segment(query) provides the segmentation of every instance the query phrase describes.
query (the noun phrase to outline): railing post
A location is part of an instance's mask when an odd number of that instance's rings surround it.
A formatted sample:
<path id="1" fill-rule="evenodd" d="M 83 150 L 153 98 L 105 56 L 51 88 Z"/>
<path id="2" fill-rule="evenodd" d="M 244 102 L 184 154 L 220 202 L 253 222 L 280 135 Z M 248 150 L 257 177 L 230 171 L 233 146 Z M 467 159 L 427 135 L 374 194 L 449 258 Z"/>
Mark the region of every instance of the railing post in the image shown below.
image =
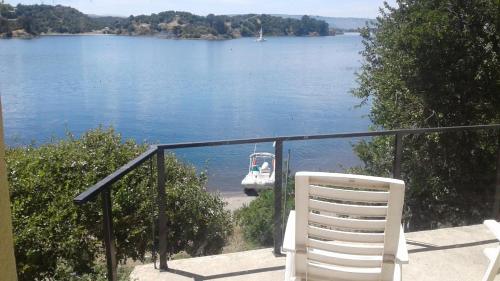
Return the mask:
<path id="1" fill-rule="evenodd" d="M 275 174 L 274 197 L 274 255 L 276 256 L 281 255 L 281 249 L 283 236 L 282 235 L 282 196 L 283 162 L 282 156 L 283 154 L 283 141 L 277 140 L 275 143 Z"/>
<path id="2" fill-rule="evenodd" d="M 493 211 L 493 216 L 496 220 L 500 219 L 500 133 L 499 135 L 497 149 L 496 173 L 496 184 L 494 200 Z"/>
<path id="3" fill-rule="evenodd" d="M 157 190 L 158 194 L 157 198 L 158 202 L 158 212 L 159 235 L 158 233 L 159 241 L 159 264 L 160 270 L 168 270 L 167 259 L 167 235 L 166 212 L 166 202 L 165 179 L 165 165 L 164 148 L 158 148 L 157 153 Z"/>
<path id="4" fill-rule="evenodd" d="M 153 158 L 150 158 L 149 165 L 149 172 L 150 170 L 149 179 L 149 184 L 151 188 L 152 202 L 151 218 L 152 236 L 152 245 L 151 254 L 154 267 L 154 269 L 157 269 L 156 262 L 156 234 L 155 229 L 156 218 L 155 213 L 156 207 L 154 204 L 156 198 L 155 195 L 156 191 L 154 189 L 154 169 Z"/>
<path id="5" fill-rule="evenodd" d="M 402 149 L 402 140 L 403 134 L 399 133 L 395 134 L 394 155 L 393 169 L 392 174 L 393 172 L 393 178 L 400 179 L 401 179 L 401 169 Z"/>
<path id="6" fill-rule="evenodd" d="M 103 221 L 104 239 L 106 251 L 106 255 L 107 269 L 108 276 L 107 277 L 109 281 L 117 281 L 117 272 L 116 251 L 114 242 L 112 220 L 112 207 L 110 186 L 101 193 L 103 216 Z"/>

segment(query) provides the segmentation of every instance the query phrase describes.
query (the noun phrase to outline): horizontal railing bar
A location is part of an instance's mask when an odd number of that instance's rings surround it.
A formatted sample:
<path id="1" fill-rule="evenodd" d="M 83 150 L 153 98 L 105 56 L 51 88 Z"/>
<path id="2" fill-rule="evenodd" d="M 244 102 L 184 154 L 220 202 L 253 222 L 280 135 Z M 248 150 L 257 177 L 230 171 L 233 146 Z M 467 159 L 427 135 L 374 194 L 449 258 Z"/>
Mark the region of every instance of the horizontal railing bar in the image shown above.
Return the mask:
<path id="1" fill-rule="evenodd" d="M 273 142 L 279 139 L 279 137 L 268 137 L 264 138 L 242 139 L 229 140 L 217 141 L 211 141 L 193 142 L 185 143 L 163 144 L 159 144 L 158 147 L 160 148 L 167 149 L 190 148 L 200 147 L 221 146 L 227 145 L 246 144 Z"/>
<path id="2" fill-rule="evenodd" d="M 314 135 L 305 135 L 287 136 L 241 139 L 232 140 L 212 141 L 166 144 L 161 144 L 153 146 L 148 150 L 114 172 L 73 199 L 75 204 L 83 204 L 91 200 L 110 185 L 117 181 L 148 159 L 160 149 L 173 149 L 217 146 L 260 143 L 280 141 L 294 141 L 315 140 L 326 139 L 349 138 L 364 137 L 383 136 L 400 134 L 405 135 L 438 132 L 447 132 L 473 130 L 500 129 L 500 124 L 493 124 L 489 125 L 481 125 L 431 128 L 405 129 L 381 131 L 371 131 L 348 133 L 322 134 Z"/>
<path id="3" fill-rule="evenodd" d="M 98 195 L 102 191 L 112 184 L 120 179 L 132 170 L 143 163 L 150 158 L 157 152 L 158 148 L 157 146 L 151 146 L 148 150 L 138 156 L 114 172 L 80 194 L 73 199 L 74 203 L 79 204 L 84 204 L 92 199 Z"/>
<path id="4" fill-rule="evenodd" d="M 447 132 L 460 131 L 473 130 L 496 129 L 500 129 L 500 124 L 494 124 L 490 125 L 481 125 L 467 126 L 445 127 L 429 128 L 407 129 L 392 130 L 382 131 L 370 131 L 350 133 L 321 134 L 317 135 L 305 135 L 289 136 L 267 137 L 262 138 L 240 139 L 231 140 L 213 141 L 191 142 L 185 143 L 163 144 L 159 144 L 157 148 L 168 149 L 191 148 L 231 145 L 260 143 L 280 141 L 297 141 L 312 140 L 327 139 L 344 138 L 367 137 L 391 135 L 400 134 L 405 135 L 438 132 Z"/>

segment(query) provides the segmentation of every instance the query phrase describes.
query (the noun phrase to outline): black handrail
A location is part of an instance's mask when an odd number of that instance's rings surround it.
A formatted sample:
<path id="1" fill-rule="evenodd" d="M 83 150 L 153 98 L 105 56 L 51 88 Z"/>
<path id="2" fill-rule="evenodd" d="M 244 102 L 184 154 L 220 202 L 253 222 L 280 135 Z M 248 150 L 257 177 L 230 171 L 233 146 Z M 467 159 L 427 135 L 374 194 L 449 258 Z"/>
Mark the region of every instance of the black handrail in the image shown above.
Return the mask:
<path id="1" fill-rule="evenodd" d="M 284 136 L 214 141 L 190 142 L 186 143 L 160 144 L 152 146 L 146 151 L 120 168 L 116 171 L 75 197 L 74 202 L 80 205 L 84 204 L 101 194 L 103 205 L 104 240 L 106 247 L 106 257 L 108 268 L 108 280 L 116 281 L 116 259 L 112 226 L 111 195 L 110 188 L 113 184 L 147 160 L 156 155 L 158 172 L 157 179 L 157 186 L 159 210 L 159 246 L 160 270 L 167 270 L 166 233 L 165 190 L 164 150 L 171 149 L 220 146 L 227 145 L 249 144 L 271 142 L 276 142 L 275 151 L 276 167 L 274 193 L 275 202 L 274 211 L 274 254 L 279 255 L 281 251 L 282 237 L 282 186 L 282 169 L 283 141 L 298 141 L 347 138 L 386 136 L 395 136 L 394 148 L 393 177 L 400 178 L 403 138 L 406 135 L 463 131 L 474 130 L 500 130 L 500 124 L 486 125 L 406 129 L 379 131 L 371 131 L 348 133 Z M 500 195 L 500 177 L 497 181 L 497 191 Z M 500 145 L 499 147 L 499 164 L 500 162 Z M 500 209 L 500 205 L 496 209 Z"/>
<path id="2" fill-rule="evenodd" d="M 91 187 L 86 190 L 75 198 L 74 201 L 77 204 L 83 204 L 93 199 L 98 194 L 107 187 L 120 179 L 132 170 L 150 158 L 156 153 L 158 149 L 173 149 L 218 146 L 228 145 L 247 144 L 281 141 L 298 141 L 343 138 L 368 137 L 394 135 L 400 134 L 402 136 L 412 134 L 416 134 L 436 132 L 446 132 L 470 130 L 493 129 L 500 129 L 500 124 L 494 124 L 490 125 L 461 126 L 451 127 L 426 128 L 410 129 L 391 130 L 381 131 L 371 131 L 348 133 L 322 134 L 314 135 L 307 135 L 285 136 L 229 140 L 215 141 L 209 141 L 166 144 L 161 144 L 152 146 L 145 152 L 134 159 Z"/>
<path id="3" fill-rule="evenodd" d="M 470 130 L 495 129 L 500 129 L 500 124 L 494 124 L 490 125 L 461 126 L 451 127 L 424 128 L 410 129 L 389 130 L 381 131 L 371 131 L 348 133 L 321 134 L 313 135 L 306 135 L 284 136 L 242 139 L 215 141 L 206 141 L 169 144 L 159 144 L 157 148 L 168 149 L 190 148 L 201 147 L 220 146 L 227 145 L 248 144 L 281 141 L 296 141 L 313 140 L 326 139 L 345 138 L 368 137 L 394 135 L 398 134 L 405 135 L 438 132 L 448 132 Z"/>
<path id="4" fill-rule="evenodd" d="M 151 146 L 149 149 L 120 168 L 108 176 L 101 180 L 96 184 L 86 190 L 73 199 L 74 203 L 80 205 L 84 204 L 93 199 L 100 193 L 134 169 L 156 154 L 158 147 L 156 146 Z"/>

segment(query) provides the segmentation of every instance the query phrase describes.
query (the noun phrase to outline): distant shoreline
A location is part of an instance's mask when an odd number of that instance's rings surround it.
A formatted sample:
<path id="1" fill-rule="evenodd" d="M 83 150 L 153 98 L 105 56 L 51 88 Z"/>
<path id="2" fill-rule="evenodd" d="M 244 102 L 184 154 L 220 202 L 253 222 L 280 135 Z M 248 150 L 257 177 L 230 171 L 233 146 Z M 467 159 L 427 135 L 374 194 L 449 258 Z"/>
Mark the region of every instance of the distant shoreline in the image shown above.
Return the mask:
<path id="1" fill-rule="evenodd" d="M 59 5 L 24 5 L 20 4 L 15 7 L 9 4 L 0 3 L 2 27 L 0 37 L 5 39 L 14 38 L 30 39 L 40 36 L 83 36 L 108 35 L 153 36 L 167 39 L 220 40 L 237 39 L 243 37 L 255 37 L 261 34 L 265 37 L 278 36 L 286 36 L 309 37 L 340 35 L 344 32 L 353 31 L 369 26 L 374 20 L 366 18 L 340 18 L 306 15 L 266 14 L 208 15 L 204 16 L 182 11 L 167 10 L 147 15 L 132 15 L 127 17 L 87 15 L 72 7 Z"/>
<path id="2" fill-rule="evenodd" d="M 87 32 L 83 33 L 74 33 L 76 34 L 68 33 L 48 33 L 40 34 L 33 37 L 38 37 L 38 36 L 42 37 L 47 36 L 117 36 L 119 35 L 115 34 L 99 33 L 95 32 Z"/>
<path id="3" fill-rule="evenodd" d="M 163 36 L 160 34 L 136 35 L 130 34 L 115 34 L 111 33 L 89 32 L 83 33 L 45 33 L 36 35 L 24 36 L 0 37 L 0 39 L 22 39 L 24 40 L 29 39 L 33 39 L 45 37 L 62 37 L 85 36 L 113 36 L 136 37 L 149 37 L 162 39 L 175 40 L 192 40 L 215 41 L 222 41 L 238 39 L 249 38 L 257 38 L 255 37 L 248 37 L 226 38 L 174 38 Z M 319 36 L 291 36 L 269 35 L 264 38 L 280 38 L 284 37 L 289 38 L 310 38 L 331 37 L 345 35 L 354 35 L 360 33 L 354 32 L 348 32 L 340 34 L 335 35 Z"/>

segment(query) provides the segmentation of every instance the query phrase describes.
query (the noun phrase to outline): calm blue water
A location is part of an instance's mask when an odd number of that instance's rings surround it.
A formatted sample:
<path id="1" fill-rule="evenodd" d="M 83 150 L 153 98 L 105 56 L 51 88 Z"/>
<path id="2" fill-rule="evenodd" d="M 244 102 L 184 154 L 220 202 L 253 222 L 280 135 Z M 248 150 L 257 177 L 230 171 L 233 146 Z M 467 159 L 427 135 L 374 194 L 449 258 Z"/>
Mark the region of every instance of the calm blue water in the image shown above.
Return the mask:
<path id="1" fill-rule="evenodd" d="M 355 34 L 334 37 L 312 38 L 270 38 L 266 43 L 257 43 L 252 39 L 221 41 L 169 40 L 143 37 L 82 36 L 60 37 L 45 37 L 33 40 L 0 40 L 0 90 L 3 104 L 6 140 L 8 145 L 22 145 L 35 140 L 37 144 L 47 142 L 52 137 L 62 137 L 67 129 L 78 134 L 90 128 L 112 125 L 126 138 L 164 143 L 301 134 L 311 134 L 367 130 L 369 122 L 366 108 L 353 108 L 360 102 L 349 94 L 349 90 L 355 86 L 355 73 L 360 65 L 361 38 Z M 176 154 L 200 167 L 208 168 L 209 176 L 209 188 L 235 192 L 240 189 L 239 183 L 246 172 L 248 163 L 247 157 L 254 149 L 253 145 L 177 150 Z M 285 146 L 291 149 L 291 169 L 336 170 L 359 163 L 351 151 L 350 140 L 301 142 Z M 257 150 L 273 151 L 272 145 L 257 145 Z"/>

